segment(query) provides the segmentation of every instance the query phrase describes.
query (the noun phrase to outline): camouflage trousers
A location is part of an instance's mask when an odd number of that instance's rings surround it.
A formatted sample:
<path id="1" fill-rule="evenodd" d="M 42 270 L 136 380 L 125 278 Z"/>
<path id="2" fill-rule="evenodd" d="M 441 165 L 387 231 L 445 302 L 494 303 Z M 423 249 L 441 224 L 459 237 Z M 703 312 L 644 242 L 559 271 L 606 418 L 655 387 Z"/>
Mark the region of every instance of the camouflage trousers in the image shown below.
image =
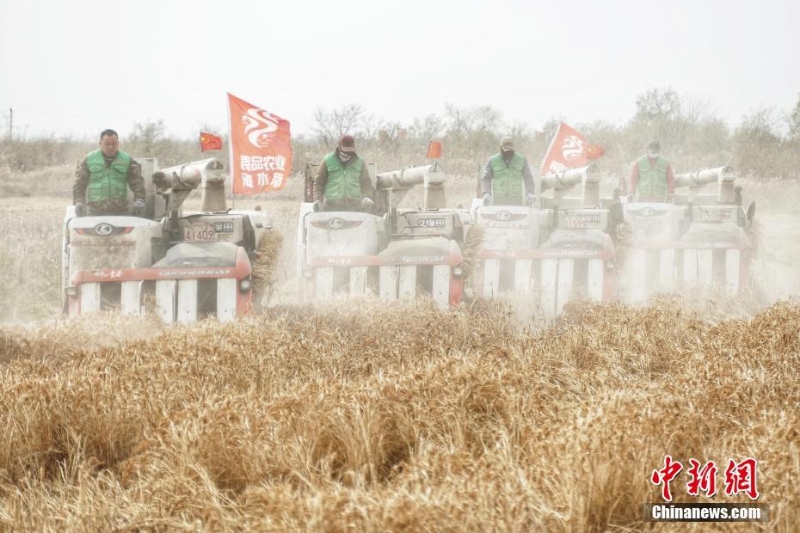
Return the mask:
<path id="1" fill-rule="evenodd" d="M 365 211 L 361 205 L 360 200 L 356 200 L 348 198 L 337 200 L 336 201 L 326 200 L 323 206 L 323 211 L 356 211 L 358 212 Z"/>
<path id="2" fill-rule="evenodd" d="M 131 214 L 127 199 L 107 199 L 96 202 L 89 202 L 87 205 L 87 216 L 130 216 Z"/>

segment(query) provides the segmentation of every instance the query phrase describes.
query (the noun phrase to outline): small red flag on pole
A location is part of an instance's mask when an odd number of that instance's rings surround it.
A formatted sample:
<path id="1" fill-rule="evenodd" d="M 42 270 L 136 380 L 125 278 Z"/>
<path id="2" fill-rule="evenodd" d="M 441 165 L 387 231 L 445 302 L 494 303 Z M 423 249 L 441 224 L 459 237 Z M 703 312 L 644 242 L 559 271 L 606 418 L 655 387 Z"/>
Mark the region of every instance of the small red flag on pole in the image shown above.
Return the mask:
<path id="1" fill-rule="evenodd" d="M 223 143 L 222 138 L 214 134 L 206 132 L 200 132 L 200 142 L 201 152 L 209 150 L 221 150 L 223 147 Z"/>

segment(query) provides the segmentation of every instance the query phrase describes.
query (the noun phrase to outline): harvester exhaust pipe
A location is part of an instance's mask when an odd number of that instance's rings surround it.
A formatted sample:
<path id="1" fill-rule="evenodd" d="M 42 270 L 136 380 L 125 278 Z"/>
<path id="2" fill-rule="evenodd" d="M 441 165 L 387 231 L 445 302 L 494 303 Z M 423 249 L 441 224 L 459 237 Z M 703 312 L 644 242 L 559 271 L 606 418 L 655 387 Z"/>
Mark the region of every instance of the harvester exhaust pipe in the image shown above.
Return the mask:
<path id="1" fill-rule="evenodd" d="M 736 194 L 734 186 L 734 182 L 736 177 L 732 166 L 723 166 L 709 169 L 705 169 L 688 173 L 680 174 L 676 176 L 676 187 L 689 187 L 690 191 L 690 201 L 693 201 L 697 191 L 705 185 L 709 183 L 718 182 L 718 203 L 728 204 L 732 204 L 736 202 Z"/>
<path id="2" fill-rule="evenodd" d="M 201 209 L 205 212 L 220 212 L 226 210 L 225 192 L 224 185 L 226 177 L 222 163 L 215 158 L 212 158 L 162 169 L 153 174 L 153 180 L 160 193 L 169 192 L 173 198 L 174 203 L 170 209 L 177 209 L 183 202 L 190 192 L 200 186 L 202 194 L 201 201 Z"/>
<path id="3" fill-rule="evenodd" d="M 599 204 L 600 200 L 600 194 L 599 190 L 600 176 L 596 171 L 596 167 L 592 164 L 587 166 L 573 169 L 566 169 L 554 175 L 546 176 L 541 178 L 541 187 L 542 191 L 553 189 L 554 199 L 559 200 L 575 185 L 582 184 L 582 205 L 587 206 L 593 206 Z"/>
<path id="4" fill-rule="evenodd" d="M 376 175 L 377 189 L 393 192 L 396 197 L 392 202 L 393 209 L 405 193 L 416 185 L 423 184 L 423 208 L 428 209 L 444 208 L 446 204 L 444 190 L 445 172 L 434 162 L 433 164 L 406 168 L 399 170 L 380 173 Z"/>
<path id="5" fill-rule="evenodd" d="M 216 160 L 212 161 L 218 165 L 212 168 L 207 166 L 203 175 L 203 180 L 201 186 L 201 209 L 206 212 L 222 212 L 227 209 L 225 197 L 225 185 L 226 175 L 220 162 Z"/>

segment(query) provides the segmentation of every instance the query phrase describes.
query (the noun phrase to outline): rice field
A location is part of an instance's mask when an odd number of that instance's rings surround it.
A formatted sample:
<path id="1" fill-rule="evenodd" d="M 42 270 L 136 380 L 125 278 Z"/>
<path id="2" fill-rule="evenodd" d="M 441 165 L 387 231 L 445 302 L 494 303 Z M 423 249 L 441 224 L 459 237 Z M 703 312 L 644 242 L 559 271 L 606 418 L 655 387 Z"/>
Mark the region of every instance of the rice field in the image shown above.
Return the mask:
<path id="1" fill-rule="evenodd" d="M 236 208 L 258 203 L 270 210 L 283 238 L 274 299 L 263 312 L 226 326 L 208 320 L 189 327 L 165 327 L 156 320 L 109 316 L 63 320 L 59 314 L 60 223 L 66 198 L 0 198 L 0 418 L 0 531 L 633 531 L 663 528 L 643 521 L 642 504 L 661 501 L 661 488 L 649 480 L 669 455 L 687 467 L 690 457 L 719 464 L 717 496 L 689 496 L 685 470 L 670 484 L 676 502 L 751 502 L 749 496 L 723 494 L 724 466 L 728 460 L 757 459 L 759 503 L 770 505 L 770 521 L 759 525 L 681 524 L 680 531 L 739 530 L 795 531 L 800 519 L 800 384 L 800 307 L 796 261 L 800 212 L 781 185 L 754 184 L 762 225 L 757 270 L 765 300 L 747 308 L 720 303 L 699 308 L 677 297 L 663 297 L 647 307 L 572 305 L 554 325 L 540 326 L 506 302 L 475 301 L 445 312 L 426 301 L 389 304 L 363 300 L 349 306 L 299 307 L 294 300 L 294 244 L 299 190 L 289 189 L 274 199 L 240 201 Z M 468 202 L 474 182 L 457 178 L 450 202 Z"/>

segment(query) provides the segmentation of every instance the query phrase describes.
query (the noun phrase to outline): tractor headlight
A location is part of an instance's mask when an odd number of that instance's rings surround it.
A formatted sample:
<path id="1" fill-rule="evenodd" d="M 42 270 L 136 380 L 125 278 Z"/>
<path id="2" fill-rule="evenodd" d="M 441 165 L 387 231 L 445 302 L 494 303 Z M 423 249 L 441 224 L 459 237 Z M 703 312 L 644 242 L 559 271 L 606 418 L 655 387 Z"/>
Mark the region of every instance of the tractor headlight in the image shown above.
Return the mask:
<path id="1" fill-rule="evenodd" d="M 252 285 L 250 280 L 248 279 L 242 279 L 240 283 L 240 291 L 243 292 L 247 292 L 251 290 Z"/>
<path id="2" fill-rule="evenodd" d="M 463 269 L 461 266 L 457 266 L 453 268 L 453 276 L 456 277 L 461 277 L 463 274 Z"/>
<path id="3" fill-rule="evenodd" d="M 78 288 L 74 286 L 69 286 L 65 288 L 65 291 L 68 297 L 73 298 L 78 296 L 79 294 Z"/>

